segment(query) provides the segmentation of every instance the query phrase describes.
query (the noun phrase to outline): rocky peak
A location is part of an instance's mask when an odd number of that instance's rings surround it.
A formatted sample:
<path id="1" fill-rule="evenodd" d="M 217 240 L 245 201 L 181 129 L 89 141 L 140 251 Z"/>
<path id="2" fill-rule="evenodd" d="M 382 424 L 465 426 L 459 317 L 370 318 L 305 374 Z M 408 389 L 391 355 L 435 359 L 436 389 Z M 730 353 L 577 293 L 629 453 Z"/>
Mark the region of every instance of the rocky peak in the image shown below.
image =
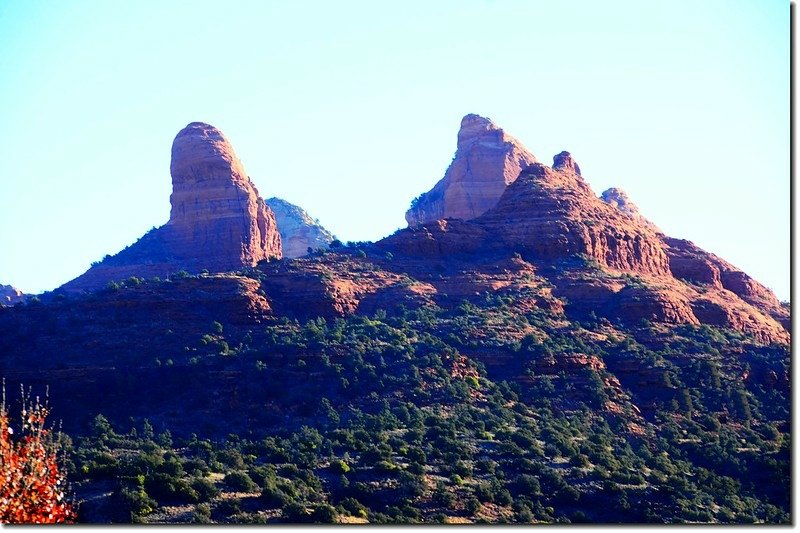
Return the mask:
<path id="1" fill-rule="evenodd" d="M 569 152 L 563 151 L 554 156 L 553 169 L 568 171 L 580 176 L 581 174 L 580 168 L 574 160 Z"/>
<path id="2" fill-rule="evenodd" d="M 273 214 L 260 198 L 257 190 L 248 177 L 232 146 L 219 129 L 201 122 L 193 122 L 180 131 L 173 142 L 170 171 L 172 176 L 171 214 L 168 224 L 173 230 L 173 251 L 177 256 L 194 259 L 205 264 L 206 268 L 223 270 L 244 265 L 252 265 L 263 259 L 281 256 L 280 239 Z"/>
<path id="3" fill-rule="evenodd" d="M 170 170 L 173 186 L 170 219 L 166 224 L 147 233 L 132 245 L 92 266 L 87 272 L 63 286 L 65 290 L 90 290 L 106 286 L 109 281 L 126 279 L 131 276 L 143 277 L 162 276 L 182 270 L 197 272 L 206 269 L 213 272 L 221 272 L 254 265 L 263 259 L 282 257 L 280 237 L 274 215 L 261 198 L 230 143 L 220 130 L 202 122 L 192 122 L 178 133 L 173 143 Z"/>
<path id="4" fill-rule="evenodd" d="M 469 114 L 462 119 L 457 138 L 457 149 L 453 160 L 442 179 L 428 192 L 415 199 L 406 214 L 406 219 L 410 226 L 417 226 L 439 219 L 450 218 L 468 220 L 478 217 L 494 206 L 509 184 L 516 180 L 521 170 L 538 160 L 521 143 L 487 118 L 474 114 Z"/>
<path id="5" fill-rule="evenodd" d="M 0 284 L 0 307 L 8 305 L 13 305 L 24 300 L 26 296 L 22 291 L 10 285 L 4 285 Z"/>
<path id="6" fill-rule="evenodd" d="M 641 223 L 647 226 L 655 232 L 660 233 L 660 229 L 643 216 L 636 205 L 632 202 L 623 189 L 613 187 L 606 190 L 601 194 L 600 199 L 604 202 L 614 207 L 624 214 Z"/>
<path id="7" fill-rule="evenodd" d="M 458 149 L 468 148 L 472 143 L 476 142 L 483 138 L 491 136 L 491 137 L 502 138 L 505 134 L 503 130 L 489 119 L 476 114 L 468 114 L 462 119 L 460 128 L 458 134 Z"/>
<path id="8" fill-rule="evenodd" d="M 423 257 L 440 261 L 455 258 L 475 258 L 514 253 L 545 271 L 554 288 L 553 294 L 568 299 L 568 312 L 581 313 L 590 309 L 599 316 L 635 323 L 643 319 L 670 324 L 712 324 L 750 333 L 760 342 L 789 342 L 790 314 L 768 289 L 731 265 L 686 241 L 667 237 L 643 216 L 623 191 L 611 188 L 598 197 L 581 175 L 579 167 L 567 151 L 554 156 L 553 167 L 532 161 L 520 170 L 518 177 L 505 188 L 495 205 L 471 220 L 438 220 L 407 228 L 377 243 L 380 247 L 407 257 Z M 468 116 L 467 127 L 478 138 L 493 132 L 490 123 Z M 454 165 L 465 151 L 460 146 Z M 475 186 L 462 180 L 461 187 Z"/>
<path id="9" fill-rule="evenodd" d="M 220 130 L 210 125 L 200 122 L 192 122 L 180 131 L 176 136 L 173 142 L 170 169 L 174 188 L 188 187 L 207 180 L 217 180 L 226 182 L 235 181 L 246 181 L 247 177 L 242 164 L 236 155 L 232 146 Z"/>
<path id="10" fill-rule="evenodd" d="M 309 248 L 316 249 L 321 248 L 326 249 L 335 238 L 331 233 L 314 219 L 304 210 L 300 207 L 277 197 L 273 197 L 264 201 L 276 216 L 277 226 L 280 233 L 284 257 L 295 258 L 307 255 Z"/>
<path id="11" fill-rule="evenodd" d="M 577 166 L 569 154 L 556 156 L 557 164 L 550 168 L 540 163 L 532 164 L 521 172 L 519 178 L 509 186 L 496 206 L 474 222 L 489 228 L 495 246 L 499 244 L 514 250 L 526 250 L 534 257 L 550 260 L 580 254 L 593 258 L 600 264 L 621 271 L 663 275 L 669 272 L 667 258 L 656 235 L 646 227 L 629 219 L 598 199 L 581 176 L 574 170 Z"/>
<path id="12" fill-rule="evenodd" d="M 669 276 L 668 259 L 656 234 L 647 227 L 638 223 L 600 200 L 581 176 L 574 170 L 577 165 L 563 154 L 559 154 L 562 168 L 552 168 L 535 161 L 520 171 L 518 178 L 506 188 L 496 205 L 474 220 L 444 224 L 439 221 L 396 234 L 385 241 L 387 247 L 396 246 L 400 251 L 433 256 L 502 249 L 521 253 L 532 260 L 557 261 L 576 256 L 588 257 L 613 270 L 658 276 Z"/>

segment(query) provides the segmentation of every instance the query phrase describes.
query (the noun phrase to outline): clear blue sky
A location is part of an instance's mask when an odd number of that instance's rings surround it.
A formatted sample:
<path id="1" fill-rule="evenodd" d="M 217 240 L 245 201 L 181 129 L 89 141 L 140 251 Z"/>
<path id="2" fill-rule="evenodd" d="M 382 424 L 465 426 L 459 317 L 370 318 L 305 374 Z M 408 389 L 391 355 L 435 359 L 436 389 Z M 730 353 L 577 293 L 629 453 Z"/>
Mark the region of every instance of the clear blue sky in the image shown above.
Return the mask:
<path id="1" fill-rule="evenodd" d="M 405 226 L 403 215 L 411 199 L 432 186 L 442 176 L 453 155 L 460 118 L 471 111 L 489 117 L 521 141 L 546 164 L 560 150 L 571 150 L 596 193 L 610 186 L 623 187 L 645 215 L 672 236 L 686 238 L 736 264 L 788 300 L 789 287 L 789 4 L 774 0 L 672 0 L 667 2 L 578 0 L 345 2 L 56 1 L 6 0 L 0 4 L 0 280 L 30 293 L 51 289 L 82 273 L 92 261 L 117 251 L 169 218 L 169 150 L 175 134 L 190 121 L 206 121 L 225 131 L 263 197 L 278 196 L 302 206 L 343 240 L 374 240 Z"/>

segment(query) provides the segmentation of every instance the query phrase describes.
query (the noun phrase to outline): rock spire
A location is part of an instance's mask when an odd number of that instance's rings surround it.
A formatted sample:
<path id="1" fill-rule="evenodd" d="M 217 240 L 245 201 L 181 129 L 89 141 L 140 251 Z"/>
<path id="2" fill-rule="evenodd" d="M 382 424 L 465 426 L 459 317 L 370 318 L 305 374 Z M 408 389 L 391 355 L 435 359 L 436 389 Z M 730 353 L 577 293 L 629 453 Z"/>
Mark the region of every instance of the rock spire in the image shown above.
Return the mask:
<path id="1" fill-rule="evenodd" d="M 453 160 L 442 179 L 428 192 L 415 199 L 405 216 L 409 226 L 417 226 L 440 219 L 449 218 L 468 220 L 478 217 L 494 206 L 509 184 L 516 180 L 521 170 L 538 160 L 521 143 L 487 118 L 474 114 L 468 114 L 462 119 L 457 138 L 457 149 Z"/>
<path id="2" fill-rule="evenodd" d="M 92 266 L 87 272 L 62 286 L 64 290 L 90 290 L 104 287 L 111 281 L 122 281 L 132 276 L 141 277 L 165 276 L 183 269 L 194 274 L 204 270 L 220 272 L 254 265 L 262 260 L 282 257 L 281 241 L 274 215 L 261 198 L 229 142 L 219 129 L 201 122 L 192 122 L 180 131 L 173 142 L 170 170 L 172 178 L 171 210 L 169 222 L 145 234 L 136 243 Z"/>

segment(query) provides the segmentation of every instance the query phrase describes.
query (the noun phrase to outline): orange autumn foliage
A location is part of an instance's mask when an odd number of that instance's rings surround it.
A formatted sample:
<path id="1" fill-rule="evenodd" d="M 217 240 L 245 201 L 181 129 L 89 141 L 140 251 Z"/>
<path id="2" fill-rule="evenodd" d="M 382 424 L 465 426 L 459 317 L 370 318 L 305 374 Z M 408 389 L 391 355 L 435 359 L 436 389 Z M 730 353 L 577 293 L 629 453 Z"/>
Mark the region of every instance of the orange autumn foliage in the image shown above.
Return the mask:
<path id="1" fill-rule="evenodd" d="M 66 479 L 59 466 L 59 446 L 52 431 L 44 427 L 49 408 L 39 403 L 38 397 L 34 403 L 23 395 L 22 423 L 18 436 L 12 428 L 3 390 L 3 399 L 0 405 L 0 523 L 19 524 L 48 524 L 70 522 L 74 521 L 75 513 L 72 504 L 66 500 Z"/>

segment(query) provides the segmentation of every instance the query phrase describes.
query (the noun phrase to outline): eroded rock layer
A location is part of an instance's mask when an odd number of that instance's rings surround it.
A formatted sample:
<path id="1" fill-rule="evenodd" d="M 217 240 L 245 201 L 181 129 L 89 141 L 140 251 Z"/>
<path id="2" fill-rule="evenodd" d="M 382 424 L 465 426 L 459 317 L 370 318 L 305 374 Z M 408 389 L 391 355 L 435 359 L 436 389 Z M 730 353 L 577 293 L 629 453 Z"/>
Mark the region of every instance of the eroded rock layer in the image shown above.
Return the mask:
<path id="1" fill-rule="evenodd" d="M 209 269 L 224 270 L 244 265 L 252 265 L 263 259 L 281 256 L 281 244 L 274 215 L 261 199 L 229 142 L 219 130 L 207 124 L 195 121 L 179 132 L 173 143 L 170 169 L 172 177 L 171 213 L 168 226 L 172 229 L 170 247 L 176 257 L 197 262 Z"/>

